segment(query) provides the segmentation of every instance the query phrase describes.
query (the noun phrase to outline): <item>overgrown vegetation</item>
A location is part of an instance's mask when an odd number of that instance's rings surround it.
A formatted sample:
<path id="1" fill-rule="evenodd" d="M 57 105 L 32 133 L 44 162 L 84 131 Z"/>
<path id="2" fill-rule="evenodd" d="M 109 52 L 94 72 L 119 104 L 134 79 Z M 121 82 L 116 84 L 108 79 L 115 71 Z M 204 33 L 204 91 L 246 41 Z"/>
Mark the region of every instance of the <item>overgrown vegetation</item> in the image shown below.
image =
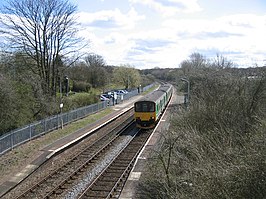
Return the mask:
<path id="1" fill-rule="evenodd" d="M 261 199 L 266 197 L 266 147 L 265 143 L 266 115 L 266 68 L 256 69 L 261 71 L 252 77 L 225 67 L 211 67 L 205 67 L 195 68 L 186 73 L 190 81 L 192 87 L 191 92 L 191 99 L 189 109 L 181 111 L 173 111 L 171 121 L 171 127 L 168 132 L 164 134 L 162 147 L 154 156 L 153 161 L 150 162 L 145 175 L 139 188 L 139 198 L 143 198 L 147 199 L 152 198 L 212 198 L 230 198 L 235 199 L 252 198 Z"/>

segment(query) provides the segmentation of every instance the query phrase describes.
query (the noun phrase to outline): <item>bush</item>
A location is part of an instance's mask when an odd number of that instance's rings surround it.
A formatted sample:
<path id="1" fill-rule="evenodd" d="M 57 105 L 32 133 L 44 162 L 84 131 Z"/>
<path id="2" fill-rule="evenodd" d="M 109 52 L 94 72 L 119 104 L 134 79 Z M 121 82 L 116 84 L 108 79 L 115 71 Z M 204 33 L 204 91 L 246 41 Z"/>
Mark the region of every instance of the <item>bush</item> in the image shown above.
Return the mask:
<path id="1" fill-rule="evenodd" d="M 142 182 L 139 188 L 141 198 L 230 198 L 264 198 L 266 194 L 266 164 L 265 129 L 266 119 L 265 115 L 266 99 L 266 91 L 265 78 L 249 80 L 249 79 L 232 77 L 228 76 L 209 75 L 201 78 L 194 79 L 193 86 L 190 108 L 188 112 L 178 113 L 172 119 L 170 131 L 164 135 L 164 139 L 162 147 L 151 163 L 149 163 L 148 171 L 146 178 Z"/>
<path id="2" fill-rule="evenodd" d="M 90 105 L 98 102 L 98 100 L 95 93 L 91 92 L 92 93 L 77 93 L 68 97 L 63 99 L 64 106 L 63 109 L 64 112 L 71 110 L 73 110 L 81 107 Z"/>
<path id="3" fill-rule="evenodd" d="M 73 81 L 73 92 L 89 92 L 90 88 L 91 90 L 91 85 L 89 83 L 85 82 Z"/>
<path id="4" fill-rule="evenodd" d="M 1 74 L 0 75 L 0 88 L 1 86 L 0 93 L 0 135 L 16 127 L 15 121 L 16 121 L 17 110 L 16 95 L 15 91 L 13 88 L 12 84 L 13 84 L 11 80 Z"/>

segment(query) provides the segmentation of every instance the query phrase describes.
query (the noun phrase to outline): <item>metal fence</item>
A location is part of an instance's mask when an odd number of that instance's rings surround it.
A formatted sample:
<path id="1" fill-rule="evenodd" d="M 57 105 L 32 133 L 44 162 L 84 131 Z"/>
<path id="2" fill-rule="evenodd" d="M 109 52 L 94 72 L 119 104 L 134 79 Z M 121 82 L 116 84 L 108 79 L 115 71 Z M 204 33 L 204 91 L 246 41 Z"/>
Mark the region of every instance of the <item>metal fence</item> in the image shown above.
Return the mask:
<path id="1" fill-rule="evenodd" d="M 46 133 L 59 128 L 62 126 L 60 125 L 65 125 L 74 121 L 82 118 L 86 116 L 104 109 L 108 106 L 107 102 L 101 102 L 99 103 L 84 107 L 64 113 L 44 119 L 28 125 L 22 128 L 18 129 L 16 129 L 0 137 L 0 155 L 1 155 L 6 152 L 21 144 Z"/>
<path id="2" fill-rule="evenodd" d="M 94 104 L 64 113 L 44 119 L 28 125 L 22 128 L 16 129 L 0 137 L 0 155 L 1 155 L 17 146 L 30 140 L 37 137 L 59 128 L 63 125 L 65 125 L 74 121 L 85 117 L 89 115 L 104 109 L 115 104 L 119 103 L 123 100 L 128 99 L 139 94 L 139 90 L 137 88 L 123 96 L 122 100 L 120 95 L 116 101 L 112 100 L 109 102 L 105 101 L 95 104 Z M 143 88 L 143 91 L 145 91 L 152 87 L 154 83 Z"/>

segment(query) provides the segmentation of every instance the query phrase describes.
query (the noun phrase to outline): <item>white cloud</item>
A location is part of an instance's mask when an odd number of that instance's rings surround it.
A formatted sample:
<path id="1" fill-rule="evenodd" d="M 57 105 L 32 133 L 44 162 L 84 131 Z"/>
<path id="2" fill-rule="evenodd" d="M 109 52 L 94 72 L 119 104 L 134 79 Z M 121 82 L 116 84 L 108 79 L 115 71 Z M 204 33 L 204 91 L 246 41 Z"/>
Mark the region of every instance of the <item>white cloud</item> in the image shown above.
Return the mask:
<path id="1" fill-rule="evenodd" d="M 244 57 L 251 59 L 257 58 L 261 60 L 264 58 L 262 53 L 266 51 L 266 47 L 263 42 L 266 34 L 266 16 L 248 15 L 232 15 L 228 16 L 210 20 L 182 20 L 170 19 L 163 22 L 163 26 L 170 31 L 175 32 L 176 35 L 178 35 L 179 46 L 183 46 L 184 48 L 189 49 L 190 53 L 196 50 L 202 50 L 206 52 L 210 50 L 215 57 L 215 53 L 223 53 L 230 57 L 233 60 L 239 60 Z M 212 51 L 216 48 L 217 52 Z"/>
<path id="2" fill-rule="evenodd" d="M 114 28 L 127 29 L 134 28 L 136 23 L 141 20 L 145 19 L 145 16 L 141 15 L 137 15 L 139 14 L 132 8 L 125 14 L 124 14 L 117 8 L 114 10 L 105 10 L 93 13 L 83 12 L 78 13 L 79 22 L 83 25 L 90 26 L 96 28 L 110 29 Z"/>
<path id="3" fill-rule="evenodd" d="M 209 59 L 219 53 L 234 61 L 236 61 L 240 64 L 247 63 L 249 64 L 255 61 L 259 62 L 265 58 L 265 54 L 266 48 L 263 41 L 266 34 L 266 16 L 261 16 L 254 14 L 238 14 L 216 18 L 187 18 L 174 16 L 165 18 L 156 17 L 156 22 L 149 26 L 149 16 L 146 17 L 138 13 L 137 6 L 133 8 L 134 4 L 138 3 L 147 6 L 160 12 L 167 12 L 173 14 L 186 11 L 200 11 L 198 1 L 168 1 L 168 5 L 165 1 L 145 0 L 130 0 L 132 8 L 127 11 L 117 9 L 111 10 L 105 10 L 93 13 L 80 13 L 80 21 L 85 28 L 80 33 L 84 37 L 91 41 L 90 50 L 103 56 L 108 64 L 112 64 L 116 65 L 123 64 L 129 64 L 134 65 L 138 68 L 151 68 L 156 66 L 163 67 L 177 67 L 179 63 L 188 58 L 191 53 L 196 52 L 200 52 Z M 173 3 L 177 6 L 172 7 Z M 143 21 L 146 25 L 142 26 Z"/>
<path id="4" fill-rule="evenodd" d="M 202 9 L 199 5 L 198 0 L 167 0 L 169 1 L 161 0 L 129 0 L 130 3 L 136 4 L 136 3 L 144 5 L 158 12 L 163 16 L 172 16 L 176 14 L 181 12 L 188 13 L 197 12 L 202 10 Z"/>

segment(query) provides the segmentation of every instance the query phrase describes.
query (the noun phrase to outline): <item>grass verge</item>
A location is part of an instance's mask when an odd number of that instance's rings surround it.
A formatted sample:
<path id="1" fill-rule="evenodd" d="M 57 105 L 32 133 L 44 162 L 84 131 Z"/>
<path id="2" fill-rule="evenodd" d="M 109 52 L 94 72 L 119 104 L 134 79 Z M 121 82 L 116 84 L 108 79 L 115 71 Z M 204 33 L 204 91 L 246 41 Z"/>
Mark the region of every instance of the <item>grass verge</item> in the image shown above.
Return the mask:
<path id="1" fill-rule="evenodd" d="M 113 111 L 110 107 L 104 110 L 79 120 L 67 125 L 62 129 L 55 130 L 42 136 L 31 141 L 21 145 L 10 151 L 1 156 L 0 165 L 0 174 L 1 172 L 0 184 L 9 179 L 13 175 L 20 171 L 24 166 L 28 164 L 40 154 L 40 150 L 46 146 L 54 142 L 54 141 L 64 137 L 82 128 L 87 125 L 92 123 L 109 114 Z"/>

